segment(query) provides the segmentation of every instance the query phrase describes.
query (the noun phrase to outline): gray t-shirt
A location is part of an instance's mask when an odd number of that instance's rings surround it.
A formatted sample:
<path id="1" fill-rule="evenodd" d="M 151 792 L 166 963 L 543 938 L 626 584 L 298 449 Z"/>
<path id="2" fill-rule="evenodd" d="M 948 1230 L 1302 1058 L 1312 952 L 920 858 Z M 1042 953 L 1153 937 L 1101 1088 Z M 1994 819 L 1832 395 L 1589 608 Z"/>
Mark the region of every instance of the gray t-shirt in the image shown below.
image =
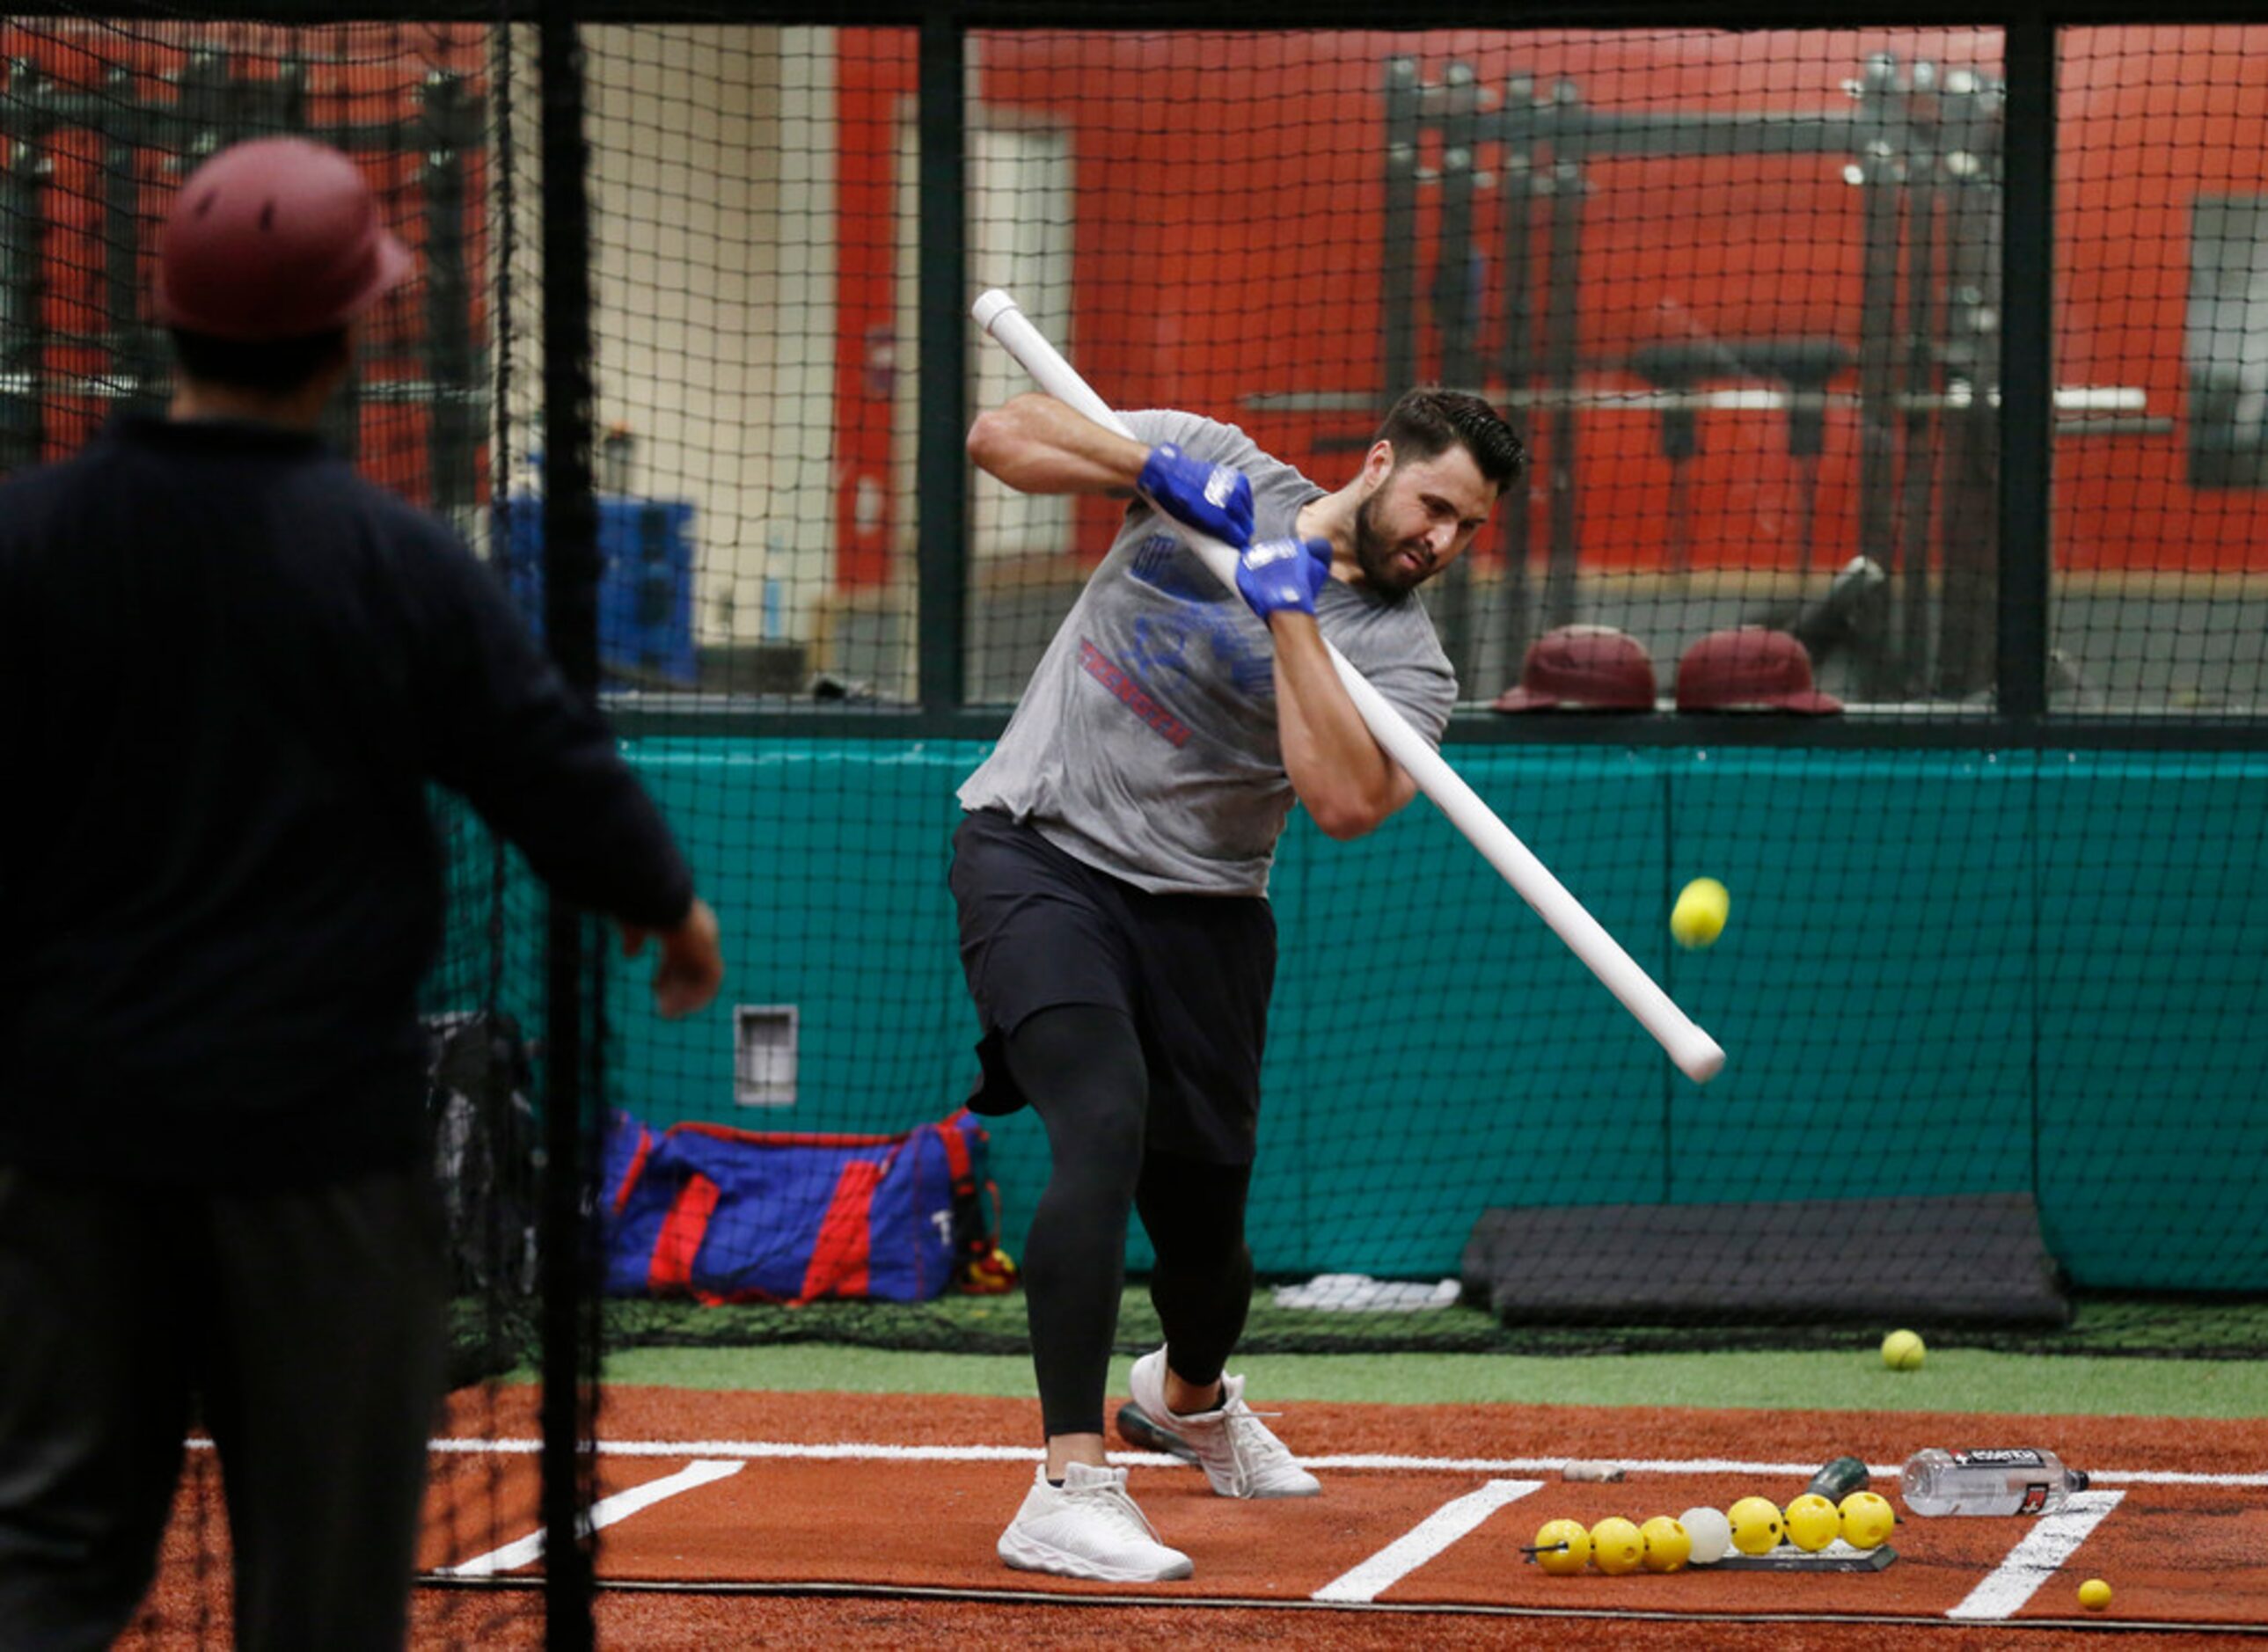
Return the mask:
<path id="1" fill-rule="evenodd" d="M 1152 892 L 1264 894 L 1276 843 L 1295 797 L 1280 754 L 1270 633 L 1238 593 L 1223 586 L 1156 510 L 1137 499 L 1106 556 L 1050 643 L 997 747 L 957 793 L 963 808 L 1005 811 L 1082 862 Z M 1317 595 L 1320 631 L 1428 739 L 1438 746 L 1455 698 L 1455 676 L 1417 596 L 1386 600 L 1365 587 L 1331 579 Z M 1174 442 L 1190 456 L 1235 466 L 1251 480 L 1256 540 L 1292 536 L 1299 510 L 1324 491 L 1292 467 L 1261 452 L 1241 430 L 1179 411 L 1141 411 L 1123 415 L 1140 442 Z"/>

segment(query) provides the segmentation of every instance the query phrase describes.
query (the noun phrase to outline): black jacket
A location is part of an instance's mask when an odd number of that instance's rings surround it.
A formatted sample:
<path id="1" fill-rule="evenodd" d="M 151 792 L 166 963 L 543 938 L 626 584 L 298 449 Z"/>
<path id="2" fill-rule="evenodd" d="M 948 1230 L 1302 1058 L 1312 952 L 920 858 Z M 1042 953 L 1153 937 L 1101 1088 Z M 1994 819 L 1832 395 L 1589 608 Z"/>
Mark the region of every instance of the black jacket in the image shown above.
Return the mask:
<path id="1" fill-rule="evenodd" d="M 359 478 L 314 437 L 250 424 L 122 418 L 73 459 L 0 484 L 0 1160 L 56 1171 L 207 1184 L 342 1178 L 405 1163 L 423 1150 L 423 1046 L 415 1005 L 443 922 L 442 855 L 426 810 L 429 782 L 461 792 L 557 891 L 590 907 L 650 928 L 673 925 L 689 909 L 692 881 L 667 830 L 603 723 L 551 670 L 493 577 L 441 523 Z"/>

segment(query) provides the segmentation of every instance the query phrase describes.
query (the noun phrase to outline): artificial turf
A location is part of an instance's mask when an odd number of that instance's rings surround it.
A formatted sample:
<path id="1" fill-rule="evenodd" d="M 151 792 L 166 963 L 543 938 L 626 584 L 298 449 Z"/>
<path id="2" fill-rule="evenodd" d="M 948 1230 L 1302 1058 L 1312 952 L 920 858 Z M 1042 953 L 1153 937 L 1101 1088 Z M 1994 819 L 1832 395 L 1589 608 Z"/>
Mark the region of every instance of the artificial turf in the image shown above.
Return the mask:
<path id="1" fill-rule="evenodd" d="M 2262 1334 L 2257 1304 L 2103 1302 L 2085 1303 L 2069 1331 L 2011 1339 L 2017 1346 L 1991 1346 L 1996 1333 L 1938 1333 L 1919 1371 L 1890 1372 L 1879 1358 L 1880 1331 L 1866 1328 L 1510 1328 L 1469 1307 L 1391 1316 L 1291 1313 L 1259 1303 L 1237 1365 L 1269 1400 L 1557 1404 L 2230 1417 L 2268 1415 L 2268 1361 L 2232 1356 Z M 1033 1391 L 1020 1297 L 957 1298 L 895 1312 L 902 1347 L 886 1347 L 893 1315 L 871 1304 L 818 1304 L 797 1310 L 622 1303 L 605 1375 L 609 1382 L 722 1389 L 1027 1395 Z M 1154 1342 L 1155 1319 L 1139 1289 L 1129 1291 L 1119 1325 L 1122 1351 Z M 1124 1391 L 1125 1352 L 1113 1366 L 1114 1391 Z"/>

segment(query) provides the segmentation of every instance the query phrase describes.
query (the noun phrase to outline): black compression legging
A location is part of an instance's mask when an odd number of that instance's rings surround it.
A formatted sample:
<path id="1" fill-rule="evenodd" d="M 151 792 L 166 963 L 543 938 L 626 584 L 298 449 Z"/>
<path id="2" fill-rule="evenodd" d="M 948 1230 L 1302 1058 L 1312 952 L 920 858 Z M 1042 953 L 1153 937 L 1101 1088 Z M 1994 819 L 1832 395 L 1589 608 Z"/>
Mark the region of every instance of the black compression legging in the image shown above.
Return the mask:
<path id="1" fill-rule="evenodd" d="M 1249 1167 L 1218 1165 L 1145 1148 L 1147 1068 L 1134 1026 L 1119 1010 L 1084 1005 L 1058 1007 L 1034 1015 L 1003 1042 L 1010 1073 L 1045 1123 L 1051 1148 L 1052 1172 L 1035 1213 L 1022 1274 L 1046 1435 L 1101 1433 L 1108 1364 L 1116 1328 L 1130 1210 L 1138 1208 L 1157 1255 L 1151 1290 L 1169 1346 L 1173 1371 L 1194 1384 L 1217 1380 L 1243 1327 L 1251 1292 L 1252 1262 L 1243 1228 Z"/>

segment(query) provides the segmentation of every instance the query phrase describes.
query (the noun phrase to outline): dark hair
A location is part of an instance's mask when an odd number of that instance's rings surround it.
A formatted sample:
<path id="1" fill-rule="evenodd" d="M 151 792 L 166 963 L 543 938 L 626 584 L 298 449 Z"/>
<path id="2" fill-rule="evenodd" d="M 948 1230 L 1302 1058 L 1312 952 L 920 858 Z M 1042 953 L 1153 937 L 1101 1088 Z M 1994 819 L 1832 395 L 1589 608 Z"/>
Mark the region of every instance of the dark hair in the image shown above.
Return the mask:
<path id="1" fill-rule="evenodd" d="M 300 386 L 336 364 L 348 350 L 344 327 L 293 338 L 251 342 L 224 339 L 178 328 L 171 330 L 172 344 L 183 371 L 190 378 L 252 391 L 286 392 Z"/>
<path id="2" fill-rule="evenodd" d="M 1373 438 L 1391 444 L 1397 465 L 1408 459 L 1432 459 L 1460 444 L 1471 454 L 1483 475 L 1502 492 L 1509 488 L 1521 474 L 1526 453 L 1519 438 L 1493 407 L 1479 395 L 1423 385 L 1404 393 L 1390 408 Z"/>

